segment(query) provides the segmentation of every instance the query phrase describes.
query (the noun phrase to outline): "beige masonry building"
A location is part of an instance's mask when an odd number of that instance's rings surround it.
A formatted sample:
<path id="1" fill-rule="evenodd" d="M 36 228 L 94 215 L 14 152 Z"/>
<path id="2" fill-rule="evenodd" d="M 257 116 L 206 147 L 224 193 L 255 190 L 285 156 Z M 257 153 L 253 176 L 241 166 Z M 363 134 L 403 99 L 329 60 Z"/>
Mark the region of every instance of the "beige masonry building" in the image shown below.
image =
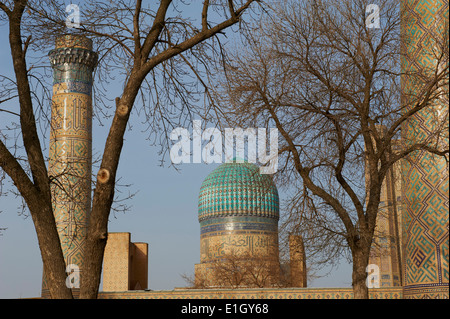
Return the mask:
<path id="1" fill-rule="evenodd" d="M 103 291 L 106 292 L 134 290 L 144 290 L 148 288 L 148 243 L 131 243 L 131 233 L 124 232 L 122 233 L 109 233 L 104 255 L 103 276 Z"/>

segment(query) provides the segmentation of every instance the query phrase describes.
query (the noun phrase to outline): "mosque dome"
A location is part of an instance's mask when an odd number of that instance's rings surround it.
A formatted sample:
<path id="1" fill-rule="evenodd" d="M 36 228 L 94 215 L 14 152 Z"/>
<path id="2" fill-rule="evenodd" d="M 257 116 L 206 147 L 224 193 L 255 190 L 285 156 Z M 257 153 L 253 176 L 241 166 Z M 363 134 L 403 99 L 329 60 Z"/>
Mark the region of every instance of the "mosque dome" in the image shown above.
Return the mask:
<path id="1" fill-rule="evenodd" d="M 247 162 L 240 163 L 234 162 L 229 162 L 221 165 L 208 175 L 202 184 L 199 196 L 198 214 L 199 222 L 214 218 L 241 216 L 249 216 L 279 219 L 279 198 L 277 189 L 270 175 L 260 174 L 258 166 Z"/>
<path id="2" fill-rule="evenodd" d="M 230 258 L 257 258 L 264 261 L 265 265 L 273 265 L 272 269 L 277 269 L 279 262 L 278 233 L 279 207 L 279 198 L 277 189 L 270 175 L 260 174 L 258 166 L 247 162 L 230 162 L 221 165 L 209 174 L 202 184 L 199 195 L 198 218 L 200 225 L 200 264 L 196 264 L 196 280 L 211 287 L 222 286 L 221 275 L 217 275 L 217 262 L 224 263 Z"/>

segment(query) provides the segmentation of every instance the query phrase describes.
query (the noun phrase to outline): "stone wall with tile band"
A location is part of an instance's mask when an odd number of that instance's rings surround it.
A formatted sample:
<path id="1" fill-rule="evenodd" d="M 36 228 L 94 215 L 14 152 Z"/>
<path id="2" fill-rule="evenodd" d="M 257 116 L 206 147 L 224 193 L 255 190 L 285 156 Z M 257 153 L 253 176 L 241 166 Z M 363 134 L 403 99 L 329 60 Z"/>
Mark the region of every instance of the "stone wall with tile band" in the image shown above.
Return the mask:
<path id="1" fill-rule="evenodd" d="M 139 291 L 117 292 L 99 292 L 99 299 L 310 299 L 353 299 L 353 293 L 352 288 L 284 288 L 280 289 L 268 288 L 249 288 L 245 289 L 179 289 L 163 291 Z M 391 288 L 369 289 L 369 299 L 402 299 L 402 295 L 403 291 L 401 287 L 393 287 Z"/>

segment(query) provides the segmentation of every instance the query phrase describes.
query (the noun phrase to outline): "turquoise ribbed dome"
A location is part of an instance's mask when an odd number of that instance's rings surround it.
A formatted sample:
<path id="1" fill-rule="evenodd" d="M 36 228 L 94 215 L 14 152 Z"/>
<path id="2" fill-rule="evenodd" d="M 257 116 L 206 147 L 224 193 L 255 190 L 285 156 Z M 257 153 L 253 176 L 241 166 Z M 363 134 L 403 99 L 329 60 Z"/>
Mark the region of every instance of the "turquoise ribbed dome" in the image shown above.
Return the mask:
<path id="1" fill-rule="evenodd" d="M 232 162 L 223 164 L 209 174 L 202 184 L 200 191 L 199 198 L 198 216 L 200 223 L 206 219 L 221 217 L 242 216 L 267 217 L 279 219 L 279 198 L 277 189 L 270 175 L 259 174 L 259 166 L 247 162 L 241 163 Z"/>

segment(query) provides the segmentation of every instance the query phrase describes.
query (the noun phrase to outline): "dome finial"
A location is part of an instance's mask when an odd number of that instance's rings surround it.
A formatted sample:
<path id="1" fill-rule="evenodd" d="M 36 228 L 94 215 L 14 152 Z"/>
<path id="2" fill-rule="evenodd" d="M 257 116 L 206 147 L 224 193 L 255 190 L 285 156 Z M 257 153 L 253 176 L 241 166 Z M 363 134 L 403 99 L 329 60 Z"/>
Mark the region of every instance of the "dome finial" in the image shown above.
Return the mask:
<path id="1" fill-rule="evenodd" d="M 239 156 L 236 156 L 231 159 L 226 160 L 225 163 L 248 163 L 248 159 L 247 161 L 246 159 Z"/>

